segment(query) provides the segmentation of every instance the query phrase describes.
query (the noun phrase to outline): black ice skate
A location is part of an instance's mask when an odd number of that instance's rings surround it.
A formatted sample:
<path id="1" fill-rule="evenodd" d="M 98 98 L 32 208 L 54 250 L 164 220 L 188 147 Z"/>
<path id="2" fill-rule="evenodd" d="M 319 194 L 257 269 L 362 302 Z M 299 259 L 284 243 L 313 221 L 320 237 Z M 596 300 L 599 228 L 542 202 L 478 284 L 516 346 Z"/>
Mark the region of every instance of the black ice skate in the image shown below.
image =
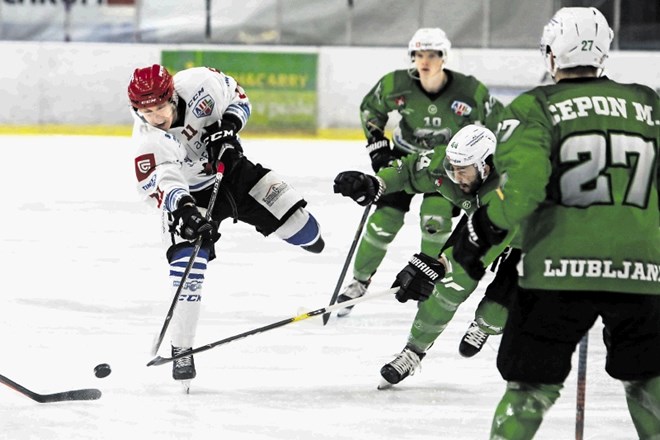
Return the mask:
<path id="1" fill-rule="evenodd" d="M 382 377 L 381 383 L 379 384 L 378 389 L 385 389 L 397 384 L 407 377 L 412 375 L 421 368 L 420 363 L 426 354 L 417 352 L 407 345 L 399 355 L 392 361 L 381 368 L 380 373 Z"/>
<path id="2" fill-rule="evenodd" d="M 184 356 L 173 361 L 173 366 L 172 375 L 174 380 L 181 381 L 185 392 L 189 394 L 190 381 L 196 377 L 196 372 L 193 355 Z M 172 346 L 172 358 L 192 349 L 189 347 L 176 347 Z"/>
<path id="3" fill-rule="evenodd" d="M 370 283 L 370 280 L 366 281 L 362 281 L 354 279 L 337 298 L 337 303 L 341 303 L 347 301 L 364 296 Z M 350 314 L 354 306 L 349 306 L 338 311 L 337 314 L 338 317 L 344 317 Z"/>
<path id="4" fill-rule="evenodd" d="M 472 321 L 468 329 L 462 339 L 459 345 L 459 353 L 464 357 L 472 357 L 480 352 L 489 336 L 488 334 L 481 330 L 476 321 Z"/>

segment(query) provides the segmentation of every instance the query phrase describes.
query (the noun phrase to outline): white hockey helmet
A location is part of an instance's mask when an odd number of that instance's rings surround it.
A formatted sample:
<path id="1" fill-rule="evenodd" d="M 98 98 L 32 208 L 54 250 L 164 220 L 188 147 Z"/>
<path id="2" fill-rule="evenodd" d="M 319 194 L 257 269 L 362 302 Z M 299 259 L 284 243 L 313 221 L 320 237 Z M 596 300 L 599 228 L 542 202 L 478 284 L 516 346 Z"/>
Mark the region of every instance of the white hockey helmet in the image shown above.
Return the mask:
<path id="1" fill-rule="evenodd" d="M 415 51 L 429 50 L 442 52 L 442 58 L 446 59 L 449 51 L 451 47 L 451 43 L 442 29 L 438 28 L 420 28 L 415 33 L 411 39 L 408 46 L 408 55 L 411 59 Z"/>
<path id="2" fill-rule="evenodd" d="M 473 164 L 477 169 L 482 180 L 486 178 L 485 167 L 489 159 L 495 152 L 497 143 L 496 138 L 493 132 L 487 128 L 479 125 L 471 124 L 460 129 L 450 140 L 446 149 L 446 154 L 443 165 L 448 176 L 453 182 L 457 183 L 454 174 L 454 167 L 466 167 Z"/>
<path id="3" fill-rule="evenodd" d="M 546 61 L 546 67 L 554 78 L 557 69 L 562 69 L 580 66 L 590 66 L 602 69 L 609 52 L 611 42 L 613 38 L 613 32 L 604 16 L 598 9 L 591 7 L 566 7 L 559 10 L 544 28 L 540 43 L 540 50 Z M 554 70 L 551 64 L 551 59 L 554 59 Z"/>

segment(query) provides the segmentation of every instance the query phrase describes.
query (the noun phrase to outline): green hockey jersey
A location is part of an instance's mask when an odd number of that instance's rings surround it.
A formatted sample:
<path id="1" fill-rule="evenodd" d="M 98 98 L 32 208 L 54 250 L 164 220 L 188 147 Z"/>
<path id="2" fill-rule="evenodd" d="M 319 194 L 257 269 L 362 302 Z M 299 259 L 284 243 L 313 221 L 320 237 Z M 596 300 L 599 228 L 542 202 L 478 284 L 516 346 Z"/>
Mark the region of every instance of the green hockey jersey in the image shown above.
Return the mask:
<path id="1" fill-rule="evenodd" d="M 490 96 L 486 87 L 475 78 L 445 69 L 448 80 L 445 86 L 437 94 L 430 94 L 424 91 L 419 80 L 414 77 L 415 71 L 397 70 L 384 75 L 364 98 L 360 106 L 362 127 L 368 140 L 384 133 L 390 112 L 397 111 L 401 118 L 392 137 L 395 149 L 401 156 L 408 153 L 429 151 L 440 145 L 446 145 L 454 134 L 465 125 L 476 123 L 486 126 L 494 131 L 500 114 L 503 109 L 502 104 Z"/>
<path id="2" fill-rule="evenodd" d="M 520 224 L 523 258 L 520 273 L 520 285 L 526 288 L 603 291 L 660 294 L 660 219 L 658 198 L 660 127 L 659 96 L 650 88 L 635 84 L 621 84 L 603 77 L 565 80 L 553 85 L 538 87 L 519 96 L 506 109 L 497 132 L 499 142 L 495 156 L 495 166 L 503 176 L 502 196 L 491 200 L 488 207 L 488 216 L 496 226 L 508 229 Z"/>
<path id="3" fill-rule="evenodd" d="M 411 194 L 438 192 L 455 206 L 461 208 L 466 214 L 471 215 L 481 204 L 489 204 L 492 199 L 497 196 L 500 180 L 499 174 L 495 171 L 486 178 L 475 194 L 466 194 L 461 190 L 459 185 L 453 182 L 446 174 L 443 165 L 445 150 L 444 146 L 438 146 L 434 151 L 418 154 L 410 154 L 396 161 L 392 166 L 381 169 L 377 174 L 383 181 L 385 185 L 384 195 L 400 191 L 404 191 Z M 518 228 L 512 227 L 502 243 L 488 251 L 483 259 L 485 267 L 489 264 L 509 245 L 518 246 L 514 239 Z"/>

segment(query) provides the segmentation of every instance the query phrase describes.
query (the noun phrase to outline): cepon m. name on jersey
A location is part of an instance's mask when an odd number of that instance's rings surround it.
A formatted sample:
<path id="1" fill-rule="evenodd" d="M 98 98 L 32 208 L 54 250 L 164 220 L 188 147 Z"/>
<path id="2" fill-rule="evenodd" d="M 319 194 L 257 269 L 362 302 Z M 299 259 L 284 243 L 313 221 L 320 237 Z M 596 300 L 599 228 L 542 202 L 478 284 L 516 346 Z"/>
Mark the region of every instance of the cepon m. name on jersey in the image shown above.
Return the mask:
<path id="1" fill-rule="evenodd" d="M 553 126 L 562 121 L 564 121 L 596 115 L 627 118 L 629 110 L 635 113 L 635 118 L 637 121 L 644 122 L 650 126 L 658 124 L 658 121 L 654 121 L 651 106 L 633 102 L 629 103 L 626 99 L 620 98 L 601 96 L 583 96 L 581 97 L 572 98 L 549 105 L 548 108 L 553 116 Z"/>

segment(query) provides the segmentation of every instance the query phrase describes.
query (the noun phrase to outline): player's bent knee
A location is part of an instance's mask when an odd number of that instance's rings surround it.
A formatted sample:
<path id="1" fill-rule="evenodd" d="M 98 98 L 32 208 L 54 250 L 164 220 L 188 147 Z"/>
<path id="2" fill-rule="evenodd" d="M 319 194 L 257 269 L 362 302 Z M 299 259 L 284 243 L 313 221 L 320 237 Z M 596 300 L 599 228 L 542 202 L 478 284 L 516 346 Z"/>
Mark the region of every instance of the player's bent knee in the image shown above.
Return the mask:
<path id="1" fill-rule="evenodd" d="M 403 227 L 405 214 L 404 212 L 392 207 L 380 207 L 376 209 L 367 222 L 365 236 L 371 243 L 379 243 L 387 245 L 393 241 L 399 230 Z"/>

